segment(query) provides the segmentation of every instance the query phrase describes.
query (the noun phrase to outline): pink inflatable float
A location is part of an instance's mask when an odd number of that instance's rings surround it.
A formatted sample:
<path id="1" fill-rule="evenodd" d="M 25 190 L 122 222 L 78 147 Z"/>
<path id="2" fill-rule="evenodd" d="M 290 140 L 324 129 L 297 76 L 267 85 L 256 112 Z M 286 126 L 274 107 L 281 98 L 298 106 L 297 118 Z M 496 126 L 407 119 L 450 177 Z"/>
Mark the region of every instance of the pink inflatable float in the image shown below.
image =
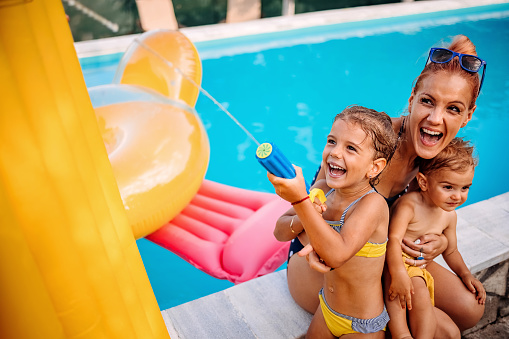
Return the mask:
<path id="1" fill-rule="evenodd" d="M 272 236 L 275 223 L 279 216 L 289 208 L 290 204 L 274 194 L 252 191 L 224 185 L 210 181 L 204 180 L 197 194 L 186 208 L 170 222 L 146 238 L 175 253 L 196 267 L 213 276 L 222 279 L 227 279 L 235 283 L 240 283 L 276 270 L 286 260 L 289 244 L 279 242 Z"/>

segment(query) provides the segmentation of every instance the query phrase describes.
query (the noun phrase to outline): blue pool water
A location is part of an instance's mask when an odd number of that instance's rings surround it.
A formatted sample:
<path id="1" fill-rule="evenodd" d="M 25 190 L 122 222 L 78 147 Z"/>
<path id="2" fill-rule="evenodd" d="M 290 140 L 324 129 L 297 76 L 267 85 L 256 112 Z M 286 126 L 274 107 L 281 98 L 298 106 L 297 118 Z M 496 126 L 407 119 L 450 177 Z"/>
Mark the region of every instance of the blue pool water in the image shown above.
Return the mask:
<path id="1" fill-rule="evenodd" d="M 357 104 L 384 111 L 394 117 L 405 113 L 413 81 L 423 68 L 430 47 L 437 46 L 441 40 L 459 34 L 466 34 L 476 45 L 479 56 L 487 61 L 488 65 L 482 94 L 477 102 L 477 109 L 472 120 L 460 133 L 475 144 L 480 159 L 467 205 L 509 191 L 509 181 L 501 179 L 509 163 L 509 153 L 506 148 L 509 122 L 509 67 L 506 62 L 509 51 L 509 3 L 444 12 L 317 27 L 247 37 L 196 43 L 203 65 L 203 87 L 228 109 L 260 141 L 274 141 L 292 162 L 302 167 L 306 177 L 311 179 L 321 160 L 321 152 L 333 117 L 348 105 Z M 230 119 L 205 97 L 200 96 L 196 108 L 206 127 L 210 139 L 211 156 L 206 178 L 229 185 L 261 191 L 273 192 L 264 170 L 254 158 L 256 146 Z M 137 242 L 161 310 L 165 309 L 229 287 L 231 283 L 211 278 L 171 253 L 143 239 Z M 81 63 L 88 87 L 111 83 L 120 55 L 82 59 Z"/>

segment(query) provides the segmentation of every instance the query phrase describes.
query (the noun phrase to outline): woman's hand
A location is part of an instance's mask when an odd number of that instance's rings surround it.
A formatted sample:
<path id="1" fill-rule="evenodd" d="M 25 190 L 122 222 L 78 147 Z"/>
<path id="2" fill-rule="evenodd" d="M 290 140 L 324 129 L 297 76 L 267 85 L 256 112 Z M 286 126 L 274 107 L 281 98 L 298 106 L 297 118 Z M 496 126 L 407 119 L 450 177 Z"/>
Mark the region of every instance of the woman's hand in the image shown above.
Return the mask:
<path id="1" fill-rule="evenodd" d="M 325 264 L 325 263 L 312 248 L 311 244 L 307 244 L 302 250 L 298 252 L 299 256 L 303 257 L 305 256 L 311 268 L 321 273 L 325 273 L 329 272 L 333 269 Z"/>
<path id="2" fill-rule="evenodd" d="M 447 239 L 444 235 L 430 234 L 426 234 L 413 241 L 408 238 L 404 238 L 402 242 L 402 251 L 415 258 L 421 258 L 423 259 L 416 260 L 407 258 L 405 261 L 407 264 L 424 268 L 446 249 L 448 243 Z"/>
<path id="3" fill-rule="evenodd" d="M 295 169 L 296 173 L 296 177 L 291 179 L 287 179 L 278 177 L 268 172 L 267 173 L 268 178 L 274 187 L 276 194 L 285 200 L 289 202 L 293 202 L 298 201 L 307 196 L 306 187 L 301 168 L 297 166 L 293 165 Z"/>

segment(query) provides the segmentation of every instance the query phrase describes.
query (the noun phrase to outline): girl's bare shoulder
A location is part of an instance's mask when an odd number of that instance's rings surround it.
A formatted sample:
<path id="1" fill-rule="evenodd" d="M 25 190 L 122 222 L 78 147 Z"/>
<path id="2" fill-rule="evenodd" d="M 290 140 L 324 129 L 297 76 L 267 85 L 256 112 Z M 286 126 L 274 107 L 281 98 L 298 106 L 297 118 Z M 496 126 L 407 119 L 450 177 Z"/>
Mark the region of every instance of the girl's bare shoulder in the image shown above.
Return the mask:
<path id="1" fill-rule="evenodd" d="M 365 195 L 357 204 L 357 210 L 362 213 L 374 213 L 389 212 L 386 200 L 383 196 L 375 192 L 370 194 Z"/>

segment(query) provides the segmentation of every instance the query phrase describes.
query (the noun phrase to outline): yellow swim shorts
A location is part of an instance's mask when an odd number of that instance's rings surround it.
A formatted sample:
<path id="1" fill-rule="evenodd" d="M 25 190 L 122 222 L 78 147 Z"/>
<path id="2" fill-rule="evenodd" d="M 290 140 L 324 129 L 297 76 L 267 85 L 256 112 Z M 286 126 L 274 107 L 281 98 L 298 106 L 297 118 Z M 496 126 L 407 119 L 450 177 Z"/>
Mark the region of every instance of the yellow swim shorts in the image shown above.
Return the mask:
<path id="1" fill-rule="evenodd" d="M 415 277 L 421 277 L 425 282 L 429 292 L 431 301 L 433 306 L 435 305 L 434 302 L 434 280 L 432 275 L 426 269 L 410 265 L 408 265 L 405 261 L 406 258 L 412 259 L 416 259 L 403 252 L 403 261 L 407 270 L 408 274 L 410 278 Z"/>

